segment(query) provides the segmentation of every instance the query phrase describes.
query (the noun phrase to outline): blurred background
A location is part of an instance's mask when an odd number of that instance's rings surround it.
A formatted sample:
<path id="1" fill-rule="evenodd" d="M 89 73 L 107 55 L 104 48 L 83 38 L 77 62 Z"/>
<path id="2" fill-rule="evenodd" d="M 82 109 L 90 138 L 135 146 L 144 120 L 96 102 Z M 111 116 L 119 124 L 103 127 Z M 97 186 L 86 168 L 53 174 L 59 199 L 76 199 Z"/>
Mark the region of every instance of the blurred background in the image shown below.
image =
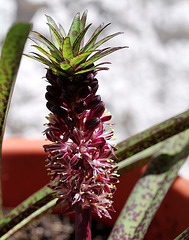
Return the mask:
<path id="1" fill-rule="evenodd" d="M 68 30 L 75 14 L 88 8 L 88 24 L 92 22 L 91 32 L 102 23 L 112 23 L 100 37 L 119 31 L 125 33 L 111 40 L 107 45 L 114 46 L 129 46 L 129 48 L 119 51 L 108 56 L 106 60 L 111 61 L 110 70 L 100 72 L 97 76 L 100 82 L 99 93 L 106 104 L 106 108 L 110 111 L 113 116 L 112 122 L 115 123 L 115 134 L 118 142 L 130 136 L 146 129 L 188 109 L 189 103 L 189 1 L 185 0 L 175 1 L 177 0 L 121 0 L 117 1 L 113 0 L 48 0 L 44 1 L 36 0 L 0 0 L 0 49 L 2 46 L 3 40 L 10 26 L 15 22 L 22 21 L 31 22 L 33 25 L 33 30 L 38 31 L 48 38 L 49 34 L 45 14 L 50 15 L 56 22 L 61 23 L 66 30 Z M 46 72 L 45 66 L 26 57 L 23 57 L 21 63 L 14 91 L 10 110 L 8 116 L 5 137 L 12 137 L 17 136 L 29 138 L 43 138 L 44 123 L 46 122 L 45 116 L 49 113 L 44 105 L 46 104 L 45 97 L 46 82 L 44 78 Z M 189 178 L 189 162 L 188 161 L 179 173 L 183 176 Z M 25 47 L 25 54 L 35 50 L 31 47 L 32 42 L 28 40 Z"/>

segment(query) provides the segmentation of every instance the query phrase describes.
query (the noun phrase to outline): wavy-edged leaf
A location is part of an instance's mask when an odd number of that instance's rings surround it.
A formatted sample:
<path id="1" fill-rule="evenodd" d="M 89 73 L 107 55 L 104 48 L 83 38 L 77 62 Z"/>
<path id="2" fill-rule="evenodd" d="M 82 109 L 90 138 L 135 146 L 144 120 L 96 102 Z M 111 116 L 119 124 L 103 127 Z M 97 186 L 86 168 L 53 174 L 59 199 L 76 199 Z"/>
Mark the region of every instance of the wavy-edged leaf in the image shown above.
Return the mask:
<path id="1" fill-rule="evenodd" d="M 174 240 L 185 240 L 189 239 L 189 226 L 187 229 L 183 231 L 180 235 L 175 238 Z"/>
<path id="2" fill-rule="evenodd" d="M 76 66 L 87 58 L 92 52 L 87 52 L 80 54 L 70 60 L 70 65 L 74 67 Z"/>
<path id="3" fill-rule="evenodd" d="M 162 201 L 174 180 L 175 179 L 180 168 L 188 156 L 189 154 L 189 129 L 165 141 L 165 144 L 163 144 L 161 149 L 153 156 L 145 172 L 138 181 L 128 199 L 122 211 L 115 224 L 108 240 L 119 239 L 123 236 L 127 239 L 143 239 L 150 224 L 154 216 Z"/>
<path id="4" fill-rule="evenodd" d="M 88 41 L 84 47 L 82 48 L 80 52 L 82 53 L 83 52 L 90 51 L 90 48 L 94 45 L 96 40 L 99 35 L 104 29 L 110 25 L 110 23 L 108 24 L 103 27 L 103 24 L 100 25 L 95 31 L 92 36 Z"/>
<path id="5" fill-rule="evenodd" d="M 71 46 L 73 46 L 73 44 L 80 32 L 80 13 L 77 13 L 74 18 L 69 31 L 68 36 L 70 39 Z"/>
<path id="6" fill-rule="evenodd" d="M 81 32 L 80 33 L 76 39 L 73 44 L 73 49 L 74 55 L 78 55 L 77 54 L 80 48 L 82 40 L 84 40 L 84 37 L 87 31 L 92 24 L 90 24 Z"/>
<path id="7" fill-rule="evenodd" d="M 64 40 L 64 42 L 62 46 L 62 52 L 63 58 L 67 61 L 69 61 L 74 57 L 71 45 L 70 38 L 68 37 L 67 36 Z"/>

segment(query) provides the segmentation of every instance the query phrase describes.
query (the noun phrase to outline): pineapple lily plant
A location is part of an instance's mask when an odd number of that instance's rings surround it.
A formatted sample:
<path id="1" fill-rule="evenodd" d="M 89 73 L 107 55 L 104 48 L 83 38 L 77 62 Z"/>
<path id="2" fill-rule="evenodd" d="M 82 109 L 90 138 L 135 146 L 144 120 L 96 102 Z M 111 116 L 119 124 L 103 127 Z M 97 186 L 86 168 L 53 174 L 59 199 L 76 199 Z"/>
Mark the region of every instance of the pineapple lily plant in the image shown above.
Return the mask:
<path id="1" fill-rule="evenodd" d="M 100 25 L 85 44 L 84 37 L 91 24 L 85 27 L 86 23 L 87 12 L 85 11 L 80 19 L 79 12 L 75 17 L 67 36 L 61 24 L 58 27 L 52 18 L 47 16 L 48 24 L 51 36 L 51 42 L 39 33 L 35 33 L 42 41 L 31 38 L 38 45 L 32 45 L 38 50 L 46 56 L 46 58 L 37 53 L 30 57 L 38 61 L 43 63 L 48 66 L 46 77 L 48 82 L 47 91 L 45 96 L 47 100 L 47 107 L 51 112 L 48 118 L 49 122 L 45 131 L 46 136 L 52 143 L 44 146 L 45 151 L 48 153 L 47 162 L 47 166 L 52 176 L 50 187 L 54 190 L 58 198 L 58 202 L 68 202 L 68 212 L 76 208 L 76 227 L 78 226 L 77 221 L 82 223 L 86 221 L 86 217 L 90 222 L 90 215 L 92 210 L 100 216 L 110 217 L 109 211 L 114 211 L 112 198 L 116 189 L 115 185 L 118 181 L 117 167 L 113 159 L 115 148 L 110 141 L 113 136 L 113 130 L 109 121 L 112 116 L 105 111 L 105 105 L 101 98 L 97 93 L 98 87 L 98 81 L 96 77 L 98 71 L 106 69 L 108 67 L 101 67 L 105 62 L 95 65 L 96 61 L 109 54 L 123 47 L 98 49 L 102 44 L 118 34 L 116 33 L 101 40 L 97 41 L 99 35 L 107 26 Z M 83 240 L 82 234 L 86 234 L 83 228 L 81 233 L 75 233 Z M 86 223 L 86 227 L 89 228 L 90 224 Z M 87 228 L 86 232 L 91 232 Z M 91 239 L 89 235 L 87 239 Z"/>
<path id="2" fill-rule="evenodd" d="M 143 239 L 150 223 L 162 200 L 176 176 L 179 169 L 189 154 L 189 110 L 118 144 L 117 149 L 113 143 L 114 138 L 110 115 L 105 108 L 105 104 L 97 92 L 99 83 L 96 77 L 99 70 L 108 70 L 106 66 L 109 62 L 95 63 L 100 59 L 124 47 L 108 47 L 100 49 L 101 45 L 121 33 L 115 33 L 99 40 L 99 35 L 109 24 L 99 26 L 86 43 L 84 39 L 91 24 L 86 26 L 87 11 L 80 17 L 79 13 L 75 16 L 67 35 L 61 25 L 57 25 L 51 17 L 47 16 L 47 22 L 50 31 L 51 41 L 36 31 L 35 37 L 29 38 L 34 42 L 34 46 L 38 51 L 26 56 L 45 64 L 47 70 L 46 77 L 48 83 L 45 96 L 50 113 L 47 119 L 45 134 L 50 143 L 43 146 L 47 156 L 47 167 L 51 180 L 48 185 L 32 196 L 6 216 L 0 220 L 0 229 L 2 239 L 6 239 L 19 229 L 32 220 L 58 204 L 65 207 L 64 214 L 75 211 L 75 233 L 76 239 L 91 239 L 90 221 L 92 212 L 96 213 L 100 218 L 104 217 L 111 218 L 111 211 L 115 211 L 113 205 L 113 195 L 116 190 L 119 175 L 124 173 L 140 165 L 149 164 L 145 172 L 136 185 L 121 213 L 108 239 Z M 5 121 L 8 103 L 8 98 L 10 98 L 23 48 L 31 26 L 23 22 L 14 26 L 10 31 L 5 41 L 1 56 L 0 77 L 2 87 L 1 96 L 2 100 L 1 111 L 1 127 Z M 10 63 L 14 65 L 8 72 L 6 69 Z M 188 236 L 188 229 L 184 234 Z M 182 239 L 180 235 L 177 239 Z M 19 41 L 22 36 L 22 41 Z"/>

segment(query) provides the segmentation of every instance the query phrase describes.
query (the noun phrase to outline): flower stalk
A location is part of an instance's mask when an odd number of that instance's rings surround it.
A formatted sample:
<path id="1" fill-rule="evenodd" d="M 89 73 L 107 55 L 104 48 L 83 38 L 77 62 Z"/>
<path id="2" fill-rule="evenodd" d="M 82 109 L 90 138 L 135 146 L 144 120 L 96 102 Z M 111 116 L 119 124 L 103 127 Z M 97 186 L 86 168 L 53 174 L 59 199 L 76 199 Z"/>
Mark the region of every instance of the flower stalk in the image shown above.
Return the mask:
<path id="1" fill-rule="evenodd" d="M 79 239 L 86 240 L 91 240 L 91 216 L 90 209 L 83 209 L 81 204 L 79 203 L 77 203 L 75 209 L 75 240 L 81 240 Z"/>
<path id="2" fill-rule="evenodd" d="M 98 27 L 85 45 L 84 42 L 84 37 L 91 24 L 85 27 L 87 12 L 84 12 L 81 18 L 79 13 L 75 16 L 67 36 L 61 25 L 57 26 L 53 19 L 47 15 L 48 25 L 50 29 L 51 41 L 46 38 L 39 33 L 34 32 L 40 39 L 31 38 L 35 45 L 32 45 L 44 55 L 33 53 L 34 55 L 30 57 L 48 66 L 47 71 L 46 78 L 48 82 L 47 91 L 45 95 L 47 102 L 47 107 L 51 113 L 47 116 L 48 121 L 46 130 L 44 132 L 46 136 L 52 143 L 44 145 L 44 149 L 47 154 L 47 166 L 49 173 L 52 177 L 49 186 L 55 193 L 59 200 L 57 203 L 68 202 L 68 207 L 67 212 L 76 211 L 76 239 L 91 239 L 90 222 L 90 218 L 91 212 L 95 212 L 99 217 L 105 216 L 111 218 L 109 211 L 114 211 L 112 198 L 116 188 L 115 184 L 119 182 L 116 163 L 112 158 L 116 149 L 111 142 L 114 133 L 110 123 L 111 116 L 105 109 L 105 105 L 97 91 L 99 86 L 96 76 L 98 71 L 109 69 L 101 66 L 110 62 L 103 62 L 95 65 L 96 61 L 109 54 L 124 47 L 119 47 L 99 49 L 102 44 L 120 33 L 115 33 L 97 41 L 99 35 L 109 24 L 104 26 L 103 24 Z"/>

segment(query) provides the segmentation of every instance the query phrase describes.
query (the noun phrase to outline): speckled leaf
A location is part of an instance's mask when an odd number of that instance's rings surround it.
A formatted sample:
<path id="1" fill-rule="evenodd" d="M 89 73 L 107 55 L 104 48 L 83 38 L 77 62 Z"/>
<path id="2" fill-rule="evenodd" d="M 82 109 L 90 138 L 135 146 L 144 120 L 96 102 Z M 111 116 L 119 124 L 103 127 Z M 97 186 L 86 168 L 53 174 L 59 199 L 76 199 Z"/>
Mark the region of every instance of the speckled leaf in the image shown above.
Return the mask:
<path id="1" fill-rule="evenodd" d="M 118 157 L 118 161 L 122 161 L 128 158 L 133 156 L 133 155 L 142 151 L 156 144 L 185 130 L 189 128 L 189 110 L 186 111 L 167 120 L 146 130 L 127 139 L 121 142 L 117 145 L 118 151 L 117 149 L 116 154 Z"/>
<path id="2" fill-rule="evenodd" d="M 152 159 L 146 170 L 135 186 L 117 221 L 116 222 L 108 240 L 113 240 L 122 239 L 123 235 L 127 240 L 136 239 L 134 240 L 140 239 L 139 240 L 143 239 L 150 224 L 152 219 L 166 194 L 177 175 L 178 171 L 186 159 L 189 154 L 189 130 L 185 130 L 185 131 L 167 140 L 160 150 L 160 151 L 155 154 Z"/>
<path id="3" fill-rule="evenodd" d="M 12 26 L 12 27 L 9 31 L 6 37 L 2 50 L 0 62 L 0 124 L 1 128 L 0 133 L 0 137 L 2 137 L 2 128 L 5 117 L 5 113 L 7 106 L 9 98 L 11 95 L 14 85 L 15 80 L 19 66 L 22 54 L 23 49 L 27 38 L 31 28 L 31 25 L 26 23 L 19 23 Z"/>
<path id="4" fill-rule="evenodd" d="M 54 207 L 57 201 L 57 199 L 53 199 L 46 204 L 40 208 L 38 209 L 37 207 L 36 209 L 32 214 L 27 217 L 25 217 L 25 219 L 17 224 L 17 225 L 12 228 L 6 233 L 3 236 L 2 234 L 1 240 L 5 240 L 8 239 L 19 230 L 20 230 L 28 224 L 32 222 L 35 218 L 39 219 L 39 217 L 41 217 Z"/>
<path id="5" fill-rule="evenodd" d="M 69 31 L 68 36 L 70 39 L 71 46 L 73 46 L 73 44 L 80 32 L 80 13 L 77 13 L 75 16 Z"/>
<path id="6" fill-rule="evenodd" d="M 71 45 L 70 38 L 68 37 L 67 36 L 64 40 L 63 46 L 62 47 L 62 51 L 63 57 L 66 61 L 70 61 L 74 56 L 73 57 L 73 53 Z"/>
<path id="7" fill-rule="evenodd" d="M 179 235 L 179 236 L 174 239 L 175 240 L 188 240 L 189 238 L 189 227 L 184 231 Z"/>
<path id="8" fill-rule="evenodd" d="M 0 150 L 1 148 L 2 140 L 3 136 L 4 128 L 8 111 L 9 105 L 11 98 L 17 73 L 19 66 L 21 58 L 25 43 L 31 28 L 31 25 L 26 23 L 16 23 L 18 24 L 13 25 L 9 31 L 4 42 L 1 55 L 0 64 Z"/>
<path id="9" fill-rule="evenodd" d="M 22 221 L 26 221 L 24 223 L 25 226 L 28 222 L 27 220 L 30 215 L 29 221 L 30 220 L 32 220 L 32 214 L 34 214 L 38 209 L 38 216 L 43 213 L 44 210 L 45 212 L 45 209 L 39 210 L 48 203 L 55 199 L 57 200 L 54 196 L 52 192 L 48 187 L 44 187 L 27 199 L 17 207 L 10 212 L 7 216 L 0 220 L 0 238 L 10 231 L 12 232 L 12 234 L 19 230 L 24 225 L 20 225 L 18 224 Z M 55 200 L 51 206 L 51 207 L 55 207 Z"/>

